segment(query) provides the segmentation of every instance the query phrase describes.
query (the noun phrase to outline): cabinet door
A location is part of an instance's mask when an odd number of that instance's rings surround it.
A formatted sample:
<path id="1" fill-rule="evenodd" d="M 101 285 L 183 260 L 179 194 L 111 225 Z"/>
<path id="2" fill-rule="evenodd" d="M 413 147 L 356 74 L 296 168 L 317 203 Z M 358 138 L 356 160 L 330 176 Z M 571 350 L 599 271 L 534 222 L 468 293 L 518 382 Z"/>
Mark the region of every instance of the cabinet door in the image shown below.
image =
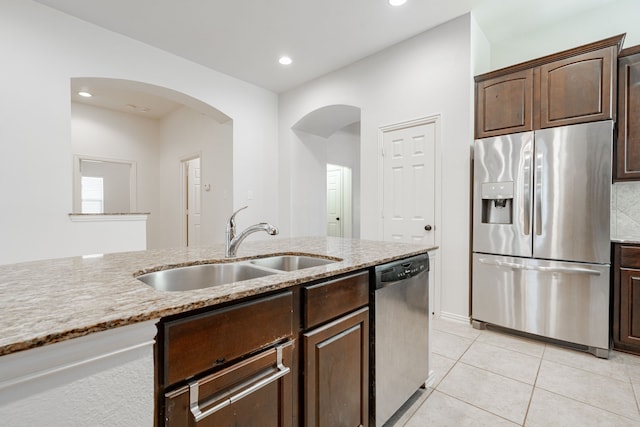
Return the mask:
<path id="1" fill-rule="evenodd" d="M 168 427 L 239 426 L 254 427 L 277 426 L 292 426 L 292 406 L 293 394 L 291 364 L 293 344 L 289 343 L 266 351 L 219 372 L 198 380 L 165 395 L 166 416 L 164 425 Z"/>
<path id="2" fill-rule="evenodd" d="M 493 136 L 532 130 L 533 80 L 533 69 L 526 70 L 482 81 L 476 83 L 476 139 Z"/>
<path id="3" fill-rule="evenodd" d="M 620 342 L 636 346 L 635 351 L 640 353 L 640 270 L 630 269 L 621 269 L 620 274 Z"/>
<path id="4" fill-rule="evenodd" d="M 615 47 L 610 47 L 542 65 L 535 71 L 539 74 L 539 108 L 534 106 L 535 111 L 539 111 L 539 120 L 536 116 L 536 124 L 543 128 L 610 119 L 615 119 L 615 88 L 616 77 L 614 68 L 617 63 L 617 52 Z"/>
<path id="5" fill-rule="evenodd" d="M 369 345 L 369 310 L 365 307 L 303 335 L 304 370 L 304 426 L 331 427 L 338 426 L 345 427 L 368 426 L 368 375 Z"/>
<path id="6" fill-rule="evenodd" d="M 615 172 L 617 180 L 629 179 L 640 180 L 640 53 L 620 58 L 618 65 L 618 135 L 616 145 L 616 158 L 617 164 Z"/>

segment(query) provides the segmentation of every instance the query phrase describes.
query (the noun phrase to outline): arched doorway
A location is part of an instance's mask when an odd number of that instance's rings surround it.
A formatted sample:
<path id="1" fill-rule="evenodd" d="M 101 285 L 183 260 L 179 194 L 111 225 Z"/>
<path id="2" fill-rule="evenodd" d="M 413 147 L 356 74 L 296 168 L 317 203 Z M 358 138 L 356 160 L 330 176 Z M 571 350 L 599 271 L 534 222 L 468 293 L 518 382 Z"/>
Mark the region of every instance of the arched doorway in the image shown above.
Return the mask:
<path id="1" fill-rule="evenodd" d="M 84 159 L 99 159 L 106 162 L 135 164 L 135 171 L 129 186 L 134 189 L 135 199 L 131 204 L 137 212 L 149 212 L 147 227 L 147 248 L 172 247 L 195 243 L 210 244 L 224 241 L 223 219 L 233 208 L 233 199 L 227 195 L 233 194 L 233 120 L 214 107 L 187 95 L 167 88 L 140 82 L 119 79 L 79 77 L 70 81 L 72 151 L 74 156 Z M 185 161 L 198 158 L 200 162 L 198 186 L 191 190 L 185 184 Z M 189 217 L 188 196 L 200 202 L 199 226 L 195 227 Z M 86 99 L 77 94 L 82 90 L 94 95 Z M 76 173 L 75 182 L 81 182 L 81 173 Z M 77 188 L 74 192 L 74 197 L 82 192 Z"/>
<path id="2" fill-rule="evenodd" d="M 291 193 L 293 202 L 292 211 L 292 230 L 295 235 L 330 235 L 359 238 L 360 232 L 360 108 L 347 105 L 331 105 L 318 108 L 305 115 L 292 126 L 298 144 L 294 144 Z M 339 193 L 331 184 L 336 182 L 338 175 L 342 176 Z M 334 210 L 339 206 L 339 213 Z"/>

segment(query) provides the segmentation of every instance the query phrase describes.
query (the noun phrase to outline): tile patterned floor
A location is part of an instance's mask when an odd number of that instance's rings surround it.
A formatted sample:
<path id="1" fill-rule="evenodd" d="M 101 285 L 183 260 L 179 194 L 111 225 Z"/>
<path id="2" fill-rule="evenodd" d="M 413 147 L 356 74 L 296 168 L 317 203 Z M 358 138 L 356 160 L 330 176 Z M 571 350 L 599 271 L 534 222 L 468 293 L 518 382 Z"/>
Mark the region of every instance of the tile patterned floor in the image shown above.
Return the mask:
<path id="1" fill-rule="evenodd" d="M 640 357 L 612 351 L 609 360 L 599 359 L 589 354 L 542 342 L 490 330 L 475 330 L 469 325 L 438 319 L 432 322 L 432 351 L 431 368 L 435 375 L 431 385 L 395 425 L 409 427 L 436 426 L 640 426 Z"/>

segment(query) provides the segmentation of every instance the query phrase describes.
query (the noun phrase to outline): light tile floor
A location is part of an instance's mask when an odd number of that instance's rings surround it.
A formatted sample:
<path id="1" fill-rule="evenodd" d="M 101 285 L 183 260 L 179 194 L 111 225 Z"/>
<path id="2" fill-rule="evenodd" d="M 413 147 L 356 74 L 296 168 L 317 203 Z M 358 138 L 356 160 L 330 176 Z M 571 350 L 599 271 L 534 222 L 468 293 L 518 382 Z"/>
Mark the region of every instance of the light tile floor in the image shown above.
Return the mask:
<path id="1" fill-rule="evenodd" d="M 613 351 L 608 360 L 597 358 L 590 354 L 501 332 L 474 329 L 469 325 L 435 318 L 432 324 L 432 348 L 431 369 L 435 375 L 430 387 L 421 394 L 394 425 L 407 427 L 432 426 L 640 426 L 640 357 Z"/>

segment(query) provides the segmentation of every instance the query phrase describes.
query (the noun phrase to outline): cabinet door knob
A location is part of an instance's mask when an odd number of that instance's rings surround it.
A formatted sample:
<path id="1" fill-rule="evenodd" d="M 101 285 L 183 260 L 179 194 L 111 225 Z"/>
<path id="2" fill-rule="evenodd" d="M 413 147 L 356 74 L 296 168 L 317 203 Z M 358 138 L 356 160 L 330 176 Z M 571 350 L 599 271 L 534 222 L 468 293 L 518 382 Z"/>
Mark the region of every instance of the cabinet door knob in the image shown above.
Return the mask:
<path id="1" fill-rule="evenodd" d="M 338 221 L 341 219 L 338 217 L 336 217 L 336 220 Z"/>
<path id="2" fill-rule="evenodd" d="M 424 230 L 429 231 L 433 230 L 432 229 L 432 226 L 430 225 L 425 225 L 424 228 Z"/>

